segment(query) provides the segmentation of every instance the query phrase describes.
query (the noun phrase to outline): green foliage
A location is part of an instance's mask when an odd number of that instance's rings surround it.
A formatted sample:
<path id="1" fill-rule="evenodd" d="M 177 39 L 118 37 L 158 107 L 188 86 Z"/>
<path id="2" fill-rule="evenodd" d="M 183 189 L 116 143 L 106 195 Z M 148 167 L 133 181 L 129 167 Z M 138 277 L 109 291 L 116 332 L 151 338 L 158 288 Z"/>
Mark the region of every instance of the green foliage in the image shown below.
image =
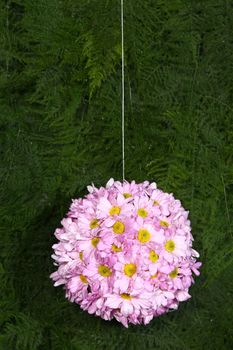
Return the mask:
<path id="1" fill-rule="evenodd" d="M 157 0 L 125 1 L 126 179 L 140 182 L 146 179 L 156 181 L 160 188 L 175 195 L 189 211 L 195 240 L 194 247 L 200 252 L 203 265 L 200 276 L 191 290 L 192 299 L 180 306 L 179 311 L 170 313 L 152 321 L 149 326 L 131 326 L 126 330 L 115 321 L 107 322 L 81 311 L 78 306 L 65 300 L 62 288 L 54 288 L 48 276 L 54 270 L 51 257 L 54 231 L 67 211 L 71 199 L 85 195 L 87 185 L 93 182 L 98 186 L 105 184 L 110 177 L 121 180 L 121 61 L 120 0 L 60 0 L 0 0 L 0 90 L 1 202 L 0 213 L 1 217 L 0 314 L 0 350 L 110 350 L 125 349 L 198 350 L 204 349 L 223 350 L 233 348 L 232 323 L 233 306 L 232 297 L 233 286 L 232 223 L 230 215 L 232 211 L 233 168 L 232 164 L 233 130 L 233 92 L 232 83 L 233 41 L 233 4 L 229 1 L 211 0 L 207 1 Z"/>
<path id="2" fill-rule="evenodd" d="M 0 338 L 0 344 L 4 350 L 4 348 L 10 348 L 18 350 L 25 349 L 31 350 L 38 349 L 42 341 L 42 337 L 41 333 L 40 326 L 37 322 L 30 317 L 26 317 L 26 315 L 19 313 L 16 315 L 12 315 L 12 317 L 6 322 L 5 326 L 5 330 L 4 334 Z"/>

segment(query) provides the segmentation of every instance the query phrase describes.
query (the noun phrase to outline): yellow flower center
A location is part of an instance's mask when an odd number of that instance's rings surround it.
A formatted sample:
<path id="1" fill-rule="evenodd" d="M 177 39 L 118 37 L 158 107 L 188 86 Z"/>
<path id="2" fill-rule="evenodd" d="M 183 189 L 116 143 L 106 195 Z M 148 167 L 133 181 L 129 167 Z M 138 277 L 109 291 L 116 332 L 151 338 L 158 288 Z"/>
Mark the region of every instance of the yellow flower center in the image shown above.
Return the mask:
<path id="1" fill-rule="evenodd" d="M 178 273 L 178 268 L 175 268 L 174 270 L 169 273 L 169 275 L 172 279 L 173 278 L 177 277 Z"/>
<path id="2" fill-rule="evenodd" d="M 131 197 L 133 196 L 129 193 L 123 193 L 124 198 L 126 198 L 126 199 Z"/>
<path id="3" fill-rule="evenodd" d="M 153 250 L 151 250 L 149 254 L 149 258 L 152 262 L 156 262 L 159 258 L 159 255 Z"/>
<path id="4" fill-rule="evenodd" d="M 91 229 L 97 228 L 99 226 L 99 222 L 98 224 L 99 220 L 96 218 L 92 220 L 91 221 L 89 225 Z"/>
<path id="5" fill-rule="evenodd" d="M 94 237 L 93 239 L 92 237 L 91 244 L 96 248 L 100 240 L 100 238 L 98 237 Z"/>
<path id="6" fill-rule="evenodd" d="M 131 300 L 132 298 L 129 294 L 125 293 L 121 293 L 123 294 L 120 294 L 121 298 L 128 300 Z"/>
<path id="7" fill-rule="evenodd" d="M 81 252 L 83 251 L 79 252 L 79 256 L 80 260 L 84 261 L 83 260 L 83 252 Z"/>
<path id="8" fill-rule="evenodd" d="M 124 224 L 122 222 L 118 221 L 116 221 L 113 226 L 113 230 L 115 234 L 122 234 L 124 232 L 125 228 Z"/>
<path id="9" fill-rule="evenodd" d="M 138 233 L 138 239 L 141 243 L 145 243 L 149 241 L 151 236 L 149 231 L 145 229 L 143 229 L 143 228 L 139 230 Z"/>
<path id="10" fill-rule="evenodd" d="M 88 283 L 87 278 L 83 275 L 81 274 L 80 276 L 80 280 L 85 284 L 87 284 Z"/>
<path id="11" fill-rule="evenodd" d="M 112 215 L 119 215 L 121 210 L 122 209 L 118 206 L 114 206 L 109 210 L 109 214 Z"/>
<path id="12" fill-rule="evenodd" d="M 159 202 L 155 200 L 153 202 L 154 207 L 155 206 L 159 205 Z"/>
<path id="13" fill-rule="evenodd" d="M 129 276 L 127 277 L 132 277 L 135 273 L 137 269 L 136 265 L 132 263 L 128 264 L 125 264 L 124 267 L 124 271 L 125 275 Z"/>
<path id="14" fill-rule="evenodd" d="M 99 274 L 104 277 L 109 277 L 112 273 L 109 267 L 105 265 L 99 265 L 98 270 Z"/>
<path id="15" fill-rule="evenodd" d="M 117 252 L 121 252 L 122 250 L 123 249 L 119 247 L 114 244 L 112 244 L 112 251 Z"/>
<path id="16" fill-rule="evenodd" d="M 148 216 L 148 212 L 143 208 L 139 208 L 137 212 L 138 215 L 144 218 Z"/>
<path id="17" fill-rule="evenodd" d="M 158 275 L 158 273 L 156 273 L 150 276 L 152 277 L 149 278 L 153 279 L 157 277 Z"/>
<path id="18" fill-rule="evenodd" d="M 160 221 L 160 225 L 163 227 L 169 227 L 169 223 L 165 221 L 161 220 Z"/>
<path id="19" fill-rule="evenodd" d="M 175 242 L 173 240 L 170 240 L 166 241 L 165 245 L 165 249 L 169 252 L 170 252 L 174 251 L 175 247 Z"/>

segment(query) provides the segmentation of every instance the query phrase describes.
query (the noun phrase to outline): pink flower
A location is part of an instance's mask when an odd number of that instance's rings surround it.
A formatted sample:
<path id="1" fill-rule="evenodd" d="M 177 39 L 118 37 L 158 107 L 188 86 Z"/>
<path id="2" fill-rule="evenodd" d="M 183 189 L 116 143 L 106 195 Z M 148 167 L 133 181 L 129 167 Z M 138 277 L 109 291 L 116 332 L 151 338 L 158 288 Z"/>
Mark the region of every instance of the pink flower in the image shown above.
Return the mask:
<path id="1" fill-rule="evenodd" d="M 118 196 L 110 201 L 110 200 L 104 197 L 99 199 L 99 203 L 97 207 L 97 213 L 98 217 L 102 218 L 106 218 L 111 217 L 109 218 L 115 219 L 121 215 L 122 216 L 129 216 L 132 211 L 134 207 L 129 203 L 126 202 L 124 196 L 120 194 L 118 194 Z"/>
<path id="2" fill-rule="evenodd" d="M 187 245 L 186 237 L 184 236 L 174 235 L 165 240 L 164 245 L 164 249 L 163 253 L 164 259 L 168 261 L 168 262 L 172 262 L 174 257 L 185 257 L 187 254 L 190 255 L 188 243 Z"/>
<path id="3" fill-rule="evenodd" d="M 78 275 L 78 276 L 73 277 L 69 280 L 68 285 L 68 289 L 69 289 L 71 293 L 76 293 L 82 290 L 87 290 L 88 285 L 88 281 L 86 277 L 87 276 L 82 275 Z"/>
<path id="4" fill-rule="evenodd" d="M 155 189 L 152 193 L 150 198 L 153 202 L 154 206 L 156 206 L 159 208 L 162 215 L 169 215 L 170 213 L 169 208 L 169 204 L 170 200 L 169 199 L 169 195 L 166 193 L 165 193 L 158 189 Z"/>
<path id="5" fill-rule="evenodd" d="M 135 194 L 138 193 L 138 185 L 133 181 L 130 183 L 129 183 L 126 181 L 125 181 L 122 183 L 118 181 L 115 181 L 113 185 L 116 190 L 116 192 L 121 193 L 124 197 L 130 201 L 132 197 L 134 197 Z"/>
<path id="6" fill-rule="evenodd" d="M 123 293 L 119 295 L 117 294 L 106 294 L 105 296 L 107 299 L 105 303 L 105 306 L 107 306 L 113 309 L 118 309 L 119 307 L 122 314 L 122 315 L 126 317 L 131 314 L 140 312 L 140 309 L 147 309 L 151 306 L 149 300 L 134 296 L 131 295 L 126 293 Z"/>
<path id="7" fill-rule="evenodd" d="M 161 306 L 162 306 L 166 307 L 169 301 L 174 299 L 174 295 L 173 293 L 169 291 L 165 291 L 158 289 L 153 293 L 151 300 L 152 304 L 155 309 Z"/>
<path id="8" fill-rule="evenodd" d="M 137 231 L 136 236 L 137 241 L 141 243 L 142 245 L 151 242 L 157 243 L 159 245 L 163 244 L 165 239 L 164 235 L 164 231 L 165 230 L 161 229 L 156 230 L 154 225 L 150 223 L 145 223 L 145 221 L 141 218 L 137 218 L 133 226 L 133 228 Z"/>

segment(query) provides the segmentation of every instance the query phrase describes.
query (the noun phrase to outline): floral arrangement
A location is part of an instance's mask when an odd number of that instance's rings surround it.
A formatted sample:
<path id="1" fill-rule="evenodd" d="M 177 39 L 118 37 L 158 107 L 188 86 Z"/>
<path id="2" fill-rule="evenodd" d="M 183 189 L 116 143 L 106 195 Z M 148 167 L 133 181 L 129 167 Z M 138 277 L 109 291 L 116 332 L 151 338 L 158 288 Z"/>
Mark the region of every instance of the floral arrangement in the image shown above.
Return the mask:
<path id="1" fill-rule="evenodd" d="M 200 275 L 198 269 L 202 264 L 195 259 L 200 256 L 192 247 L 193 238 L 187 211 L 181 206 L 181 202 L 174 198 L 173 194 L 168 194 L 157 188 L 157 184 L 146 181 L 139 184 L 132 182 L 121 182 L 110 179 L 105 187 L 88 186 L 89 193 L 83 198 L 73 200 L 66 218 L 61 221 L 62 227 L 55 230 L 55 235 L 59 242 L 53 245 L 54 253 L 51 257 L 55 260 L 54 265 L 58 266 L 57 271 L 49 276 L 55 281 L 54 286 L 64 285 L 66 296 L 71 302 L 78 303 L 81 308 L 106 320 L 116 319 L 126 327 L 130 324 L 148 324 L 152 319 L 164 313 L 178 308 L 179 303 L 190 298 L 189 289 L 194 280 L 192 274 Z"/>

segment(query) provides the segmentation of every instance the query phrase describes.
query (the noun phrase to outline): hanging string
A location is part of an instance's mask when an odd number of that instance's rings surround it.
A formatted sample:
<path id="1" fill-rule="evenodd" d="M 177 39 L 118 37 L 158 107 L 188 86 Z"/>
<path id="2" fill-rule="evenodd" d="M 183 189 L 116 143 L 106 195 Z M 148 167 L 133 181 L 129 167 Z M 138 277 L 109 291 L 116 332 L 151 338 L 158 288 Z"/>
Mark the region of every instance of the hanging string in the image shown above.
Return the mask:
<path id="1" fill-rule="evenodd" d="M 121 34 L 122 54 L 122 174 L 123 182 L 125 179 L 125 133 L 124 116 L 125 112 L 124 99 L 124 22 L 124 4 L 123 0 L 121 0 Z"/>

